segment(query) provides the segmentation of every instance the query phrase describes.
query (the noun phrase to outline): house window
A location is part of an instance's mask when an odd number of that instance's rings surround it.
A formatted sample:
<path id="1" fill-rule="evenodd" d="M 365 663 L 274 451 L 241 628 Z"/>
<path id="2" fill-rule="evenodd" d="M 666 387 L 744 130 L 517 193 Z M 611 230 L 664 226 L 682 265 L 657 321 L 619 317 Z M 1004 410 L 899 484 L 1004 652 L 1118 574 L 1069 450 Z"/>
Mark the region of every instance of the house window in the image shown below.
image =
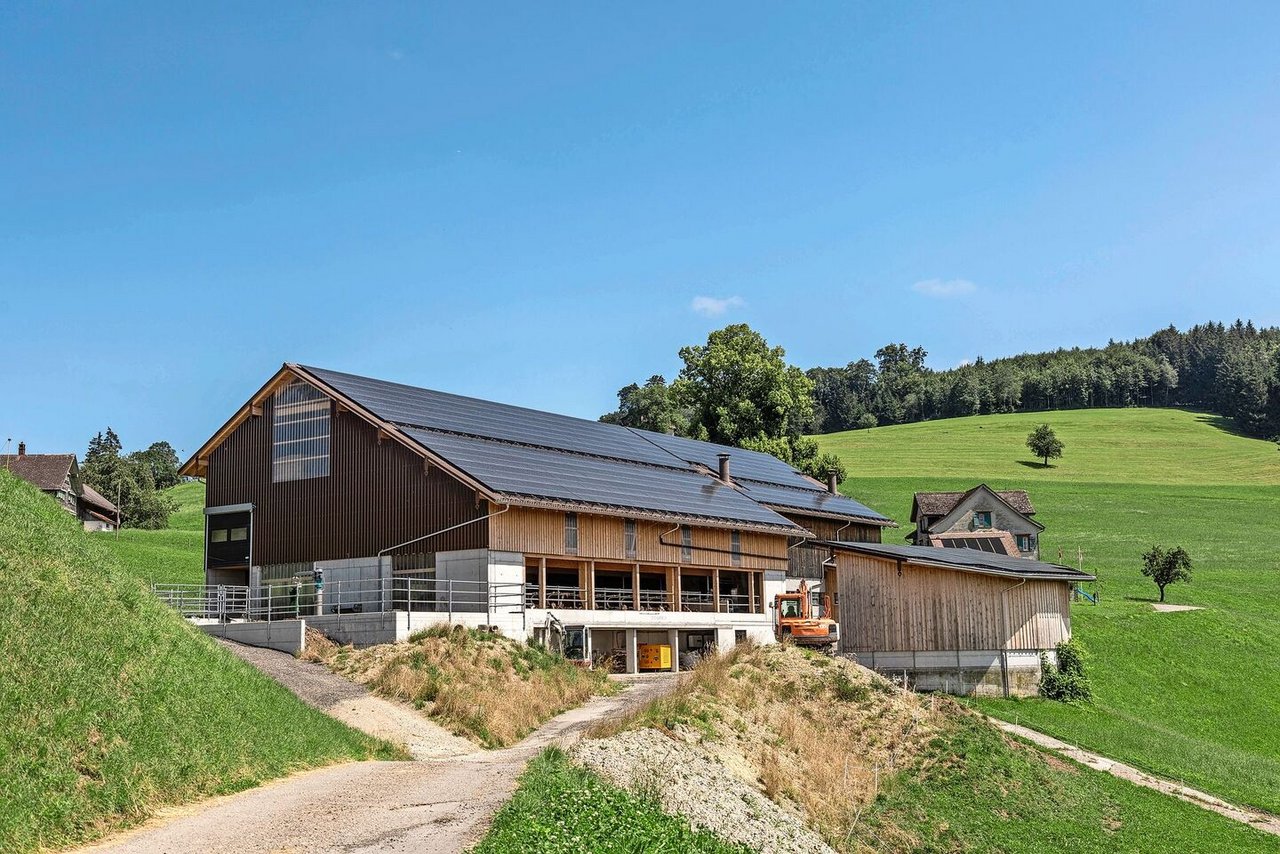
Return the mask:
<path id="1" fill-rule="evenodd" d="M 1035 538 L 1031 535 L 1021 534 L 1017 536 L 1017 544 L 1020 551 L 1027 552 L 1032 552 L 1035 548 Z"/>
<path id="2" fill-rule="evenodd" d="M 973 515 L 973 528 L 984 528 L 988 529 L 992 527 L 991 511 L 975 511 Z"/>
<path id="3" fill-rule="evenodd" d="M 735 530 L 731 532 L 731 564 L 734 566 L 741 566 L 742 562 L 741 539 L 740 532 Z"/>
<path id="4" fill-rule="evenodd" d="M 681 548 L 680 559 L 684 562 L 690 562 L 692 559 L 692 544 L 693 540 L 692 529 L 687 525 L 681 527 Z"/>
<path id="5" fill-rule="evenodd" d="M 579 545 L 578 534 L 578 517 L 576 513 L 565 513 L 565 520 L 564 546 L 566 554 L 577 554 Z"/>
<path id="6" fill-rule="evenodd" d="M 327 476 L 330 472 L 330 401 L 325 394 L 309 384 L 301 381 L 295 381 L 277 390 L 273 398 L 272 481 L 279 482 Z"/>
<path id="7" fill-rule="evenodd" d="M 624 557 L 633 558 L 637 556 L 637 529 L 635 520 L 628 519 L 624 521 Z"/>

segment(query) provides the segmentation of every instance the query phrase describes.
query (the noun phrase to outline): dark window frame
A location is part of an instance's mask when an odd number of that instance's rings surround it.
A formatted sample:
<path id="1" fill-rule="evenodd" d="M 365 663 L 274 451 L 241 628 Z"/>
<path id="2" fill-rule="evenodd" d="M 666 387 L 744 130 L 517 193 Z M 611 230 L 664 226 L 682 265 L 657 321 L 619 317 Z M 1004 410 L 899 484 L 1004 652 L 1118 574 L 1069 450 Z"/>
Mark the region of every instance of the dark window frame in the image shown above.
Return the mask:
<path id="1" fill-rule="evenodd" d="M 579 545 L 579 525 L 578 514 L 575 512 L 566 512 L 564 523 L 564 549 L 566 554 L 578 555 Z"/>

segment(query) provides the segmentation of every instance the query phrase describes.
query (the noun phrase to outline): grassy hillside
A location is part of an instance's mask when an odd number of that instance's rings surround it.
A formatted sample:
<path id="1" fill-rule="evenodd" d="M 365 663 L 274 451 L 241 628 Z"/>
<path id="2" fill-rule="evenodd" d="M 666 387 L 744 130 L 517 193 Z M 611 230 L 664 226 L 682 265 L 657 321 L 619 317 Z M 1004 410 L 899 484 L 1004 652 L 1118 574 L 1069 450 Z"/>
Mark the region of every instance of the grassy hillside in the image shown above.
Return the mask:
<path id="1" fill-rule="evenodd" d="M 1117 851 L 1279 851 L 1280 841 L 1203 809 L 1055 757 L 1008 738 L 955 702 L 900 692 L 862 667 L 788 646 L 742 647 L 703 662 L 682 689 L 621 722 L 598 727 L 588 735 L 608 738 L 621 729 L 652 727 L 683 743 L 699 746 L 776 802 L 793 807 L 838 851 L 1112 852 Z M 684 783 L 696 792 L 697 778 Z"/>
<path id="2" fill-rule="evenodd" d="M 194 481 L 173 486 L 167 493 L 178 502 L 179 510 L 170 517 L 168 529 L 159 530 L 122 529 L 119 533 L 97 535 L 104 545 L 130 573 L 147 582 L 203 584 L 203 510 L 205 502 L 205 484 Z"/>
<path id="3" fill-rule="evenodd" d="M 840 452 L 852 476 L 841 489 L 904 523 L 885 538 L 902 542 L 914 490 L 965 489 L 982 480 L 995 488 L 1028 488 L 1045 530 L 1042 557 L 1075 565 L 1081 549 L 1084 568 L 1100 577 L 1101 605 L 1073 607 L 1074 631 L 1091 652 L 1096 702 L 1077 707 L 1042 701 L 981 701 L 985 710 L 1231 799 L 1280 812 L 1280 707 L 1273 700 L 1280 688 L 1280 493 L 1280 454 L 1274 444 L 1233 435 L 1219 421 L 1187 411 L 1138 409 L 1079 411 L 956 419 L 819 437 L 823 449 Z M 1156 588 L 1140 575 L 1141 553 L 1154 542 L 1187 547 L 1196 564 L 1193 584 L 1169 587 L 1169 602 L 1203 606 L 1204 610 L 1171 614 L 1152 611 Z M 1030 467 L 1022 439 L 1040 421 L 1052 424 L 1066 443 L 1065 456 L 1055 468 Z"/>
<path id="4" fill-rule="evenodd" d="M 612 694 L 617 688 L 604 670 L 585 670 L 537 646 L 457 625 L 440 624 L 412 635 L 408 643 L 386 644 L 360 649 L 336 645 L 317 633 L 310 633 L 305 657 L 322 662 L 338 673 L 366 685 L 376 694 L 410 703 L 457 734 L 490 748 L 511 745 L 548 719 L 565 710 L 579 706 L 594 695 Z"/>
<path id="5" fill-rule="evenodd" d="M 305 706 L 287 690 L 229 654 L 156 601 L 133 575 L 123 571 L 99 534 L 88 534 L 51 499 L 5 472 L 0 472 L 0 702 L 0 851 L 21 852 L 79 842 L 146 817 L 157 806 L 242 789 L 301 768 L 391 752 L 388 748 Z"/>

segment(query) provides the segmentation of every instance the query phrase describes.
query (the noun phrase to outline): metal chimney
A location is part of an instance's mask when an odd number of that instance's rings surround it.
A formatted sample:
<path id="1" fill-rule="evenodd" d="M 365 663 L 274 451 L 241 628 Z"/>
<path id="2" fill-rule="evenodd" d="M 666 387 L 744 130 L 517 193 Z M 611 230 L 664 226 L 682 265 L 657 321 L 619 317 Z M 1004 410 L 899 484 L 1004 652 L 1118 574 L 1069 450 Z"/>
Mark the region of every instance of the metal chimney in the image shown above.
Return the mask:
<path id="1" fill-rule="evenodd" d="M 18 447 L 17 456 L 22 457 L 26 455 L 26 445 L 24 441 L 19 441 Z"/>
<path id="2" fill-rule="evenodd" d="M 838 473 L 833 470 L 827 472 L 827 491 L 833 495 L 838 495 Z"/>
<path id="3" fill-rule="evenodd" d="M 718 453 L 719 469 L 719 478 L 723 483 L 731 485 L 732 483 L 730 472 L 730 454 L 726 453 Z"/>

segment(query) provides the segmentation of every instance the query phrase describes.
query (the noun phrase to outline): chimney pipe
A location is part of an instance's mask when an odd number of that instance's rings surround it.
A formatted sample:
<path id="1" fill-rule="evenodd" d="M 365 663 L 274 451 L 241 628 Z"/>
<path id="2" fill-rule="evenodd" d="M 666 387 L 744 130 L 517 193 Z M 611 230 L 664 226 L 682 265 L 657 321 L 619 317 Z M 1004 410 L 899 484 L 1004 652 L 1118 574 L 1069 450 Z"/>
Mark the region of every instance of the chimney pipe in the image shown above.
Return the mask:
<path id="1" fill-rule="evenodd" d="M 726 484 L 732 485 L 730 473 L 730 454 L 721 452 L 718 456 L 719 466 L 719 479 Z"/>
<path id="2" fill-rule="evenodd" d="M 839 494 L 838 491 L 838 473 L 833 470 L 827 472 L 827 489 L 830 494 L 835 495 Z"/>
<path id="3" fill-rule="evenodd" d="M 18 447 L 17 456 L 22 457 L 26 455 L 26 445 L 24 441 L 19 441 Z"/>

